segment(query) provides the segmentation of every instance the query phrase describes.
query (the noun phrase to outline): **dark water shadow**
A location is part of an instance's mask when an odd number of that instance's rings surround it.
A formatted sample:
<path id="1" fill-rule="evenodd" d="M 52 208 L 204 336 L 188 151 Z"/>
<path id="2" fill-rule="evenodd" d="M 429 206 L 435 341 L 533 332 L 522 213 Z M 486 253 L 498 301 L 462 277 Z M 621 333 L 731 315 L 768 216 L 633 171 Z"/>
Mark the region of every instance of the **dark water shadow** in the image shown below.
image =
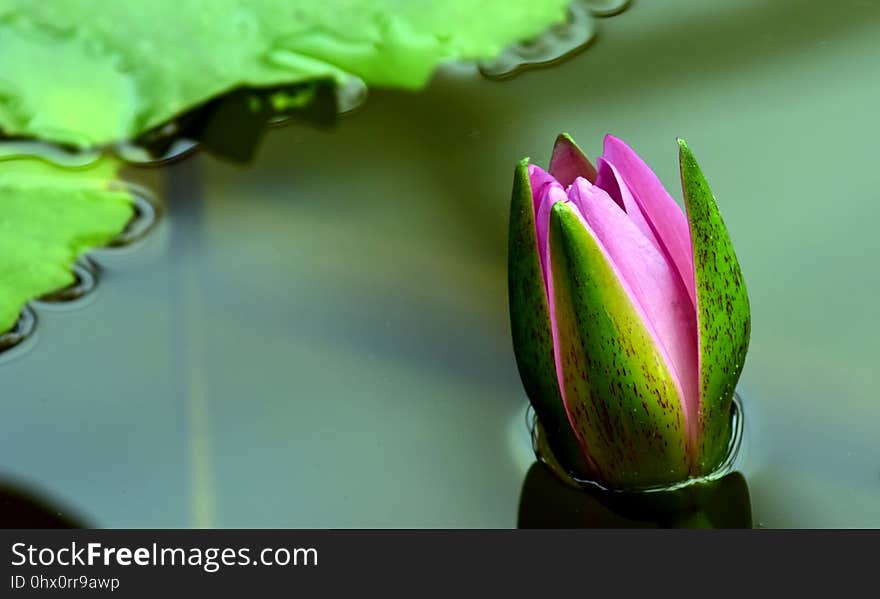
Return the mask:
<path id="1" fill-rule="evenodd" d="M 691 487 L 677 491 L 645 494 L 613 494 L 603 491 L 589 491 L 570 486 L 562 482 L 546 467 L 536 461 L 528 471 L 521 490 L 517 528 L 752 528 L 751 504 L 747 482 L 740 472 L 733 472 L 720 479 L 699 488 Z"/>
<path id="2" fill-rule="evenodd" d="M 168 122 L 145 133 L 134 141 L 134 145 L 146 151 L 153 161 L 149 165 L 160 166 L 184 157 L 200 147 L 218 158 L 245 165 L 253 159 L 267 129 L 276 121 L 291 121 L 301 126 L 305 124 L 328 128 L 335 123 L 337 114 L 337 99 L 333 82 L 327 79 L 294 84 L 256 88 L 241 86 L 191 109 Z M 191 143 L 181 155 L 175 152 L 175 144 L 183 141 Z"/>
<path id="3" fill-rule="evenodd" d="M 5 480 L 0 480 L 0 529 L 11 529 L 20 528 L 24 529 L 81 528 L 91 527 L 85 518 L 74 510 L 54 499 L 28 486 L 15 481 Z"/>

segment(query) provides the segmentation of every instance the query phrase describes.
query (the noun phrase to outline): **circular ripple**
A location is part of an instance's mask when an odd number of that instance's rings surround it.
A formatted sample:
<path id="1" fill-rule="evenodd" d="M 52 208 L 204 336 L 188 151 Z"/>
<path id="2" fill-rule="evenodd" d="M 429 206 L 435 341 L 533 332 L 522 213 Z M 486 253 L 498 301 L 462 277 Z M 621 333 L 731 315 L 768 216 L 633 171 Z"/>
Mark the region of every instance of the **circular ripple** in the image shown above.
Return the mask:
<path id="1" fill-rule="evenodd" d="M 117 144 L 114 148 L 116 155 L 126 162 L 140 166 L 164 166 L 182 159 L 190 155 L 200 148 L 200 142 L 184 137 L 180 137 L 170 142 L 164 152 L 159 155 L 155 155 L 147 148 L 133 142 Z M 171 123 L 162 130 L 169 130 L 168 136 L 173 136 L 177 124 Z M 170 125 L 175 125 L 173 130 Z"/>
<path id="2" fill-rule="evenodd" d="M 526 414 L 526 424 L 528 429 L 535 458 L 546 465 L 563 482 L 569 486 L 592 489 L 610 493 L 650 493 L 680 490 L 687 487 L 720 479 L 734 470 L 741 446 L 744 426 L 744 415 L 741 397 L 738 392 L 734 392 L 730 409 L 731 434 L 724 460 L 711 472 L 704 475 L 690 477 L 680 482 L 627 489 L 623 490 L 610 488 L 598 481 L 589 479 L 580 479 L 570 475 L 552 453 L 544 438 L 546 434 L 541 426 L 533 407 L 529 405 Z"/>
<path id="3" fill-rule="evenodd" d="M 0 352 L 5 352 L 21 344 L 33 335 L 36 329 L 37 318 L 34 312 L 29 306 L 25 306 L 12 329 L 4 333 L 0 334 Z"/>
<path id="4" fill-rule="evenodd" d="M 627 9 L 630 3 L 630 0 L 582 0 L 589 8 L 594 15 L 600 17 L 607 17 L 616 15 Z"/>
<path id="5" fill-rule="evenodd" d="M 156 197 L 150 190 L 138 185 L 122 182 L 119 187 L 132 195 L 134 214 L 132 218 L 121 233 L 107 244 L 106 247 L 113 248 L 119 248 L 131 245 L 146 236 L 155 226 L 161 213 L 160 205 Z"/>
<path id="6" fill-rule="evenodd" d="M 71 269 L 75 277 L 75 282 L 67 287 L 42 296 L 37 301 L 38 303 L 55 304 L 74 302 L 83 298 L 89 294 L 96 288 L 98 281 L 98 266 L 88 258 L 84 257 L 74 263 Z"/>

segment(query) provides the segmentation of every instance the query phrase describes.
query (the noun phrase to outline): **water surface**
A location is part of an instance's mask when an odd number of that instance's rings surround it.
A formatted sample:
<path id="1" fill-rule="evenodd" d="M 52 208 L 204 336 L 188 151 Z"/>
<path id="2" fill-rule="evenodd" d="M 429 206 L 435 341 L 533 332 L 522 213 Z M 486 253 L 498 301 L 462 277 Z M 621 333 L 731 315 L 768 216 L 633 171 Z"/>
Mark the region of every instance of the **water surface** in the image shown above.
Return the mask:
<path id="1" fill-rule="evenodd" d="M 3 357 L 5 415 L 0 428 L 0 477 L 34 488 L 100 526 L 361 527 L 384 526 L 514 526 L 524 475 L 531 464 L 524 424 L 525 400 L 511 352 L 506 297 L 506 227 L 513 166 L 524 155 L 546 164 L 555 134 L 567 130 L 595 157 L 607 131 L 628 140 L 679 197 L 675 136 L 688 139 L 714 189 L 746 275 L 753 309 L 752 344 L 740 387 L 746 410 L 746 436 L 739 466 L 749 483 L 755 524 L 773 527 L 880 526 L 880 451 L 877 352 L 876 224 L 880 215 L 878 155 L 880 88 L 880 4 L 865 1 L 749 0 L 714 2 L 636 2 L 628 12 L 602 22 L 600 37 L 590 50 L 553 67 L 501 82 L 480 79 L 471 67 L 447 69 L 422 93 L 372 91 L 365 107 L 330 130 L 293 126 L 271 131 L 248 169 L 197 154 L 164 169 L 134 169 L 129 175 L 153 187 L 166 203 L 166 217 L 147 239 L 129 248 L 94 253 L 101 281 L 95 293 L 73 305 L 40 306 L 37 343 Z"/>

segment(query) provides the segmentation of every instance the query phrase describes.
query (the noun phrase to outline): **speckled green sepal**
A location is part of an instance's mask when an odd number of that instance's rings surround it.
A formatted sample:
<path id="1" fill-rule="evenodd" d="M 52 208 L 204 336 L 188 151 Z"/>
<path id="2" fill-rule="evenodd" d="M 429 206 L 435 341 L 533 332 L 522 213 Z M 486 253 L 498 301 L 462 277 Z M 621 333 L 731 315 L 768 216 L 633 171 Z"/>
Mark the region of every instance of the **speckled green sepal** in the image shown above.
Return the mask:
<path id="1" fill-rule="evenodd" d="M 608 486 L 619 488 L 641 487 L 679 481 L 687 478 L 689 469 L 684 416 L 674 382 L 654 342 L 598 242 L 569 205 L 558 202 L 551 212 L 550 245 L 554 290 L 554 301 L 566 399 L 574 426 L 582 437 L 603 482 Z"/>
<path id="2" fill-rule="evenodd" d="M 541 423 L 548 435 L 549 445 L 560 463 L 573 474 L 581 478 L 590 476 L 579 442 L 573 433 L 560 395 L 556 374 L 550 318 L 537 247 L 535 219 L 528 169 L 528 159 L 523 159 L 515 170 L 510 219 L 508 272 L 511 325 L 514 351 L 522 382 Z"/>
<path id="3" fill-rule="evenodd" d="M 708 184 L 685 141 L 679 139 L 682 186 L 690 229 L 693 252 L 697 301 L 700 369 L 700 435 L 696 455 L 700 457 L 695 467 L 698 474 L 712 472 L 725 457 L 730 437 L 730 416 L 732 397 L 744 363 L 750 335 L 750 308 L 742 273 L 726 228 Z"/>

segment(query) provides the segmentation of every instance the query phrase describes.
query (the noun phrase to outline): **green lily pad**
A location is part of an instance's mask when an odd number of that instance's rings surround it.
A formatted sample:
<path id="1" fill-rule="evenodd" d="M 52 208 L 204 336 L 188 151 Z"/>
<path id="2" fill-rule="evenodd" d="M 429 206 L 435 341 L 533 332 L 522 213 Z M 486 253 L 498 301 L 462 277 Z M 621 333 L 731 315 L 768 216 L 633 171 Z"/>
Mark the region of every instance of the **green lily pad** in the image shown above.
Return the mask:
<path id="1" fill-rule="evenodd" d="M 0 0 L 0 128 L 8 136 L 33 137 L 83 148 L 134 139 L 194 107 L 236 88 L 281 86 L 330 78 L 340 82 L 353 75 L 372 85 L 415 89 L 426 83 L 437 64 L 448 60 L 493 57 L 510 43 L 536 35 L 547 26 L 565 20 L 567 0 L 529 2 L 522 0 L 450 0 L 430 3 L 405 0 L 245 0 L 156 0 L 138 3 L 74 0 L 56 3 L 27 0 Z"/>
<path id="2" fill-rule="evenodd" d="M 31 300 L 73 284 L 76 280 L 71 269 L 76 259 L 90 249 L 105 245 L 124 230 L 134 214 L 132 195 L 116 180 L 119 163 L 107 157 L 83 168 L 67 168 L 54 165 L 34 157 L 13 156 L 0 158 L 0 331 L 6 331 L 14 325 L 24 305 Z"/>

